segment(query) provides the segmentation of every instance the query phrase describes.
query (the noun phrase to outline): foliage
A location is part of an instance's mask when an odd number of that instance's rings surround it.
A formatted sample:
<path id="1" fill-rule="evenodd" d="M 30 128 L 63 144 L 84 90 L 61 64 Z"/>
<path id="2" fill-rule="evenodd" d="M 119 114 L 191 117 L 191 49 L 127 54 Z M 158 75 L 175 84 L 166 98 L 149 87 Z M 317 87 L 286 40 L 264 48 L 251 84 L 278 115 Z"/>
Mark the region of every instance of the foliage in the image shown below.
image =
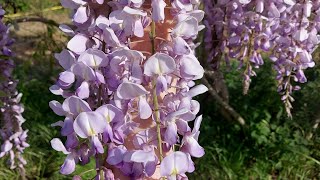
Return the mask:
<path id="1" fill-rule="evenodd" d="M 190 179 L 207 179 L 208 176 L 214 179 L 316 179 L 320 178 L 319 145 L 319 129 L 314 135 L 313 139 L 308 140 L 307 136 L 314 122 L 315 117 L 312 112 L 318 112 L 320 99 L 319 93 L 313 92 L 319 90 L 320 81 L 316 76 L 319 72 L 320 68 L 318 67 L 313 70 L 309 70 L 307 74 L 310 82 L 304 85 L 301 92 L 297 92 L 293 95 L 297 100 L 294 105 L 293 120 L 286 118 L 283 105 L 276 92 L 274 84 L 275 82 L 270 75 L 270 64 L 265 68 L 260 70 L 257 77 L 253 79 L 252 87 L 248 95 L 242 96 L 241 81 L 238 72 L 227 73 L 226 80 L 229 88 L 231 103 L 246 119 L 248 126 L 244 127 L 229 121 L 221 116 L 221 109 L 216 106 L 214 102 L 207 102 L 203 109 L 205 118 L 201 129 L 200 144 L 204 146 L 206 153 L 204 157 L 196 161 L 198 168 Z M 310 105 L 299 106 L 306 103 L 310 103 Z"/>
<path id="2" fill-rule="evenodd" d="M 60 5 L 60 1 L 58 0 L 32 0 L 32 3 L 30 3 L 30 0 L 0 0 L 0 5 L 2 5 L 7 12 L 7 14 L 12 14 L 24 12 L 39 11 L 39 9 L 42 9 L 58 5 Z"/>

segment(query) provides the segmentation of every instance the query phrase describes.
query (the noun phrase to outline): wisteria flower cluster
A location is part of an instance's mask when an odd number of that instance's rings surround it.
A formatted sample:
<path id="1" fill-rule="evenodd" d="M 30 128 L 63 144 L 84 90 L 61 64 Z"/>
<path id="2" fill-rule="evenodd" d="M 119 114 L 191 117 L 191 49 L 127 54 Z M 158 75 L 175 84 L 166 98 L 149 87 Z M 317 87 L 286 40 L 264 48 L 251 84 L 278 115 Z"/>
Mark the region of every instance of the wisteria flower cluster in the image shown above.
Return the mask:
<path id="1" fill-rule="evenodd" d="M 223 58 L 227 64 L 233 59 L 237 59 L 240 63 L 240 68 L 244 66 L 244 93 L 246 94 L 249 88 L 251 77 L 256 75 L 253 68 L 257 68 L 264 64 L 262 54 L 266 53 L 274 64 L 274 68 L 277 74 L 276 79 L 278 82 L 278 89 L 286 106 L 288 114 L 290 115 L 291 103 L 294 100 L 291 95 L 292 92 L 301 88 L 293 82 L 301 83 L 305 83 L 307 79 L 304 74 L 304 70 L 315 65 L 311 55 L 318 45 L 319 41 L 320 13 L 319 8 L 320 0 L 272 0 L 268 1 L 258 0 L 217 0 L 219 1 L 204 0 L 206 16 L 204 23 L 207 27 L 205 35 L 206 50 L 208 51 L 208 60 L 213 63 L 214 68 L 219 67 L 220 58 Z"/>
<path id="2" fill-rule="evenodd" d="M 198 143 L 199 130 L 202 119 L 201 115 L 197 117 L 201 104 L 192 98 L 209 90 L 203 85 L 196 85 L 194 81 L 203 77 L 204 70 L 195 56 L 194 50 L 198 45 L 193 42 L 204 26 L 200 24 L 204 16 L 204 12 L 198 9 L 200 1 L 194 0 L 175 0 L 171 1 L 157 0 L 60 0 L 63 6 L 72 10 L 72 20 L 75 27 L 73 28 L 61 24 L 60 29 L 71 37 L 66 49 L 54 56 L 64 69 L 60 74 L 56 84 L 50 87 L 50 91 L 65 98 L 64 102 L 52 101 L 48 104 L 56 114 L 65 119 L 52 124 L 61 127 L 61 135 L 66 137 L 66 141 L 55 138 L 50 142 L 53 148 L 67 155 L 65 161 L 60 170 L 61 174 L 70 174 L 74 172 L 77 163 L 83 165 L 94 159 L 96 163 L 97 179 L 142 179 L 149 178 L 187 179 L 186 173 L 193 172 L 195 168 L 191 157 L 198 158 L 204 156 L 204 150 Z M 163 29 L 169 25 L 168 32 L 160 37 L 158 29 Z M 189 125 L 191 121 L 195 122 L 192 130 Z M 141 46 L 134 45 L 138 42 L 142 42 Z"/>
<path id="3" fill-rule="evenodd" d="M 0 6 L 0 119 L 1 125 L 0 123 L 1 147 L 0 158 L 9 156 L 8 161 L 10 169 L 20 168 L 19 169 L 23 177 L 24 171 L 24 165 L 26 165 L 26 161 L 23 157 L 22 154 L 25 148 L 30 146 L 26 141 L 27 135 L 28 130 L 24 130 L 21 125 L 26 121 L 22 116 L 24 109 L 20 102 L 22 94 L 17 92 L 16 87 L 17 81 L 13 79 L 12 75 L 12 71 L 14 67 L 14 62 L 10 59 L 12 55 L 10 48 L 14 41 L 10 38 L 9 33 L 9 27 L 4 23 L 3 19 L 5 12 Z"/>

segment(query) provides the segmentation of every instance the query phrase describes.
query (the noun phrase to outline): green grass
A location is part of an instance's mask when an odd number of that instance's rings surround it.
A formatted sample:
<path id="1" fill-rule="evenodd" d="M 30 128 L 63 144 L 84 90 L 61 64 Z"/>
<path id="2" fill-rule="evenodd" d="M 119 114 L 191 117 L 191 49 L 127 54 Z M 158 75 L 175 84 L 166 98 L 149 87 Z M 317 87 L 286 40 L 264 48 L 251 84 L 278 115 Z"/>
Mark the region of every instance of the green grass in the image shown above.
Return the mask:
<path id="1" fill-rule="evenodd" d="M 19 13 L 30 12 L 38 12 L 40 8 L 41 9 L 49 8 L 55 6 L 60 5 L 60 0 L 0 0 L 0 5 L 2 5 L 5 9 L 8 15 L 9 14 Z"/>

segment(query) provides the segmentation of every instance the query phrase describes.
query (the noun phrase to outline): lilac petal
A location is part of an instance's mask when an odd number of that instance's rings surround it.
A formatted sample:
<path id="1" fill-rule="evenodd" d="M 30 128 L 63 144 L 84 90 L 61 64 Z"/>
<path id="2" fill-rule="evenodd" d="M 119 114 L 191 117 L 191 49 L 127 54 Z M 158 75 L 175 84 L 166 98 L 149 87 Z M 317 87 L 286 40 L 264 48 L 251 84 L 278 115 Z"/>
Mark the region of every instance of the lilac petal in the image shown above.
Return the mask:
<path id="1" fill-rule="evenodd" d="M 194 87 L 191 89 L 190 90 L 188 93 L 189 98 L 190 97 L 194 97 L 204 93 L 208 91 L 208 89 L 205 85 L 201 84 L 199 85 L 198 85 Z"/>
<path id="2" fill-rule="evenodd" d="M 152 5 L 152 19 L 157 22 L 159 21 L 163 21 L 165 17 L 164 8 L 165 10 L 166 4 L 164 1 L 165 0 L 152 0 L 151 7 Z"/>
<path id="3" fill-rule="evenodd" d="M 69 51 L 65 49 L 63 50 L 62 51 L 62 52 L 58 54 L 57 52 L 55 55 L 55 57 L 58 61 L 61 66 L 66 70 L 70 69 L 73 64 L 74 64 L 76 60 L 75 61 L 75 56 Z"/>
<path id="4" fill-rule="evenodd" d="M 200 110 L 200 103 L 199 102 L 195 100 L 191 100 L 191 113 L 194 115 L 198 114 L 198 113 Z"/>
<path id="5" fill-rule="evenodd" d="M 258 13 L 262 13 L 264 9 L 264 1 L 262 0 L 257 0 L 256 3 L 256 10 Z"/>
<path id="6" fill-rule="evenodd" d="M 66 136 L 74 132 L 73 127 L 73 119 L 72 119 L 68 117 L 66 117 L 64 121 L 64 123 L 61 130 L 61 135 Z"/>
<path id="7" fill-rule="evenodd" d="M 144 29 L 142 23 L 140 19 L 136 19 L 138 20 L 134 21 L 134 35 L 138 37 L 143 37 L 144 33 Z"/>
<path id="8" fill-rule="evenodd" d="M 144 146 L 145 145 L 149 145 L 155 147 L 157 146 L 157 133 L 155 128 L 150 128 L 139 132 L 135 135 L 133 139 L 133 143 L 135 147 L 136 148 L 140 148 Z"/>
<path id="9" fill-rule="evenodd" d="M 181 75 L 184 76 L 191 78 L 192 78 L 192 80 L 200 79 L 203 77 L 204 71 L 203 67 L 200 64 L 196 58 L 192 55 L 187 55 L 189 56 L 183 56 L 183 58 L 181 60 L 181 65 L 180 67 Z"/>
<path id="10" fill-rule="evenodd" d="M 113 173 L 111 169 L 103 169 L 103 170 L 105 174 L 105 180 L 115 180 L 114 174 Z"/>
<path id="11" fill-rule="evenodd" d="M 53 149 L 60 152 L 60 151 L 64 153 L 64 154 L 68 154 L 71 152 L 68 152 L 62 142 L 59 138 L 55 138 L 50 141 L 50 142 Z"/>
<path id="12" fill-rule="evenodd" d="M 7 152 L 11 150 L 13 146 L 13 145 L 10 141 L 6 140 L 1 146 L 1 151 L 3 152 Z"/>
<path id="13" fill-rule="evenodd" d="M 111 165 L 116 165 L 122 162 L 123 160 L 123 158 L 127 150 L 126 149 L 124 146 L 119 146 L 114 148 L 113 148 L 108 151 L 108 153 L 107 162 Z"/>
<path id="14" fill-rule="evenodd" d="M 95 110 L 95 112 L 97 112 L 101 114 L 104 118 L 107 123 L 114 123 L 122 121 L 124 118 L 123 112 L 118 108 L 115 106 L 111 104 L 107 104 L 105 105 L 104 105 Z"/>
<path id="15" fill-rule="evenodd" d="M 62 165 L 60 169 L 60 173 L 65 175 L 72 174 L 70 173 L 74 172 L 75 168 L 75 163 L 74 156 L 71 154 L 73 153 L 69 154 L 68 155 L 65 160 L 63 165 Z"/>
<path id="16" fill-rule="evenodd" d="M 102 144 L 97 136 L 93 136 L 92 139 L 92 143 L 94 147 L 98 153 L 103 154 L 104 153 L 104 149 Z"/>
<path id="17" fill-rule="evenodd" d="M 311 2 L 307 1 L 306 1 L 303 6 L 304 14 L 305 17 L 310 17 L 311 13 L 311 12 L 313 5 Z"/>
<path id="18" fill-rule="evenodd" d="M 63 88 L 60 88 L 60 87 L 56 85 L 52 85 L 49 89 L 51 93 L 55 94 L 56 95 L 63 95 L 64 93 L 65 92 L 61 89 Z"/>
<path id="19" fill-rule="evenodd" d="M 269 9 L 268 13 L 271 17 L 280 18 L 280 13 L 275 4 L 273 2 L 269 5 Z"/>
<path id="20" fill-rule="evenodd" d="M 145 163 L 151 161 L 155 161 L 155 156 L 154 151 L 149 151 L 147 152 L 143 150 L 136 150 L 130 153 L 127 153 L 124 157 L 124 161 L 126 162 L 130 162 Z"/>
<path id="21" fill-rule="evenodd" d="M 103 4 L 104 2 L 104 0 L 97 0 L 95 1 L 99 4 Z"/>
<path id="22" fill-rule="evenodd" d="M 110 22 L 108 18 L 103 15 L 99 15 L 96 19 L 95 23 L 97 27 L 98 26 L 101 30 L 102 28 L 102 30 L 110 26 Z"/>
<path id="23" fill-rule="evenodd" d="M 187 43 L 184 39 L 180 37 L 177 37 L 173 39 L 173 45 L 174 43 L 173 50 L 176 55 L 186 55 L 190 53 L 191 51 L 191 49 L 190 49 L 188 44 Z"/>
<path id="24" fill-rule="evenodd" d="M 69 49 L 74 52 L 78 54 L 80 54 L 86 50 L 87 49 L 86 45 L 89 40 L 89 38 L 84 35 L 80 34 L 75 35 L 70 41 L 69 41 L 67 45 L 68 49 Z"/>
<path id="25" fill-rule="evenodd" d="M 283 2 L 288 5 L 292 6 L 296 4 L 297 3 L 293 0 L 284 0 Z"/>
<path id="26" fill-rule="evenodd" d="M 114 137 L 113 141 L 118 144 L 122 144 L 124 143 L 125 135 L 127 135 L 126 132 L 122 130 L 124 128 L 120 128 L 122 129 L 116 130 L 118 129 L 114 130 L 113 139 Z"/>
<path id="27" fill-rule="evenodd" d="M 91 109 L 88 103 L 84 101 L 78 97 L 76 96 L 72 96 L 68 98 L 63 102 L 62 107 L 65 112 L 68 112 L 75 116 L 76 116 L 80 113 L 83 112 L 91 111 Z"/>
<path id="28" fill-rule="evenodd" d="M 77 134 L 79 136 L 82 138 L 87 138 L 87 137 L 96 135 L 99 133 L 103 133 L 105 128 L 106 128 L 106 124 L 103 117 L 98 113 L 94 112 L 83 112 L 78 115 L 73 124 L 74 130 Z"/>
<path id="29" fill-rule="evenodd" d="M 133 36 L 134 34 L 134 24 L 138 19 L 137 20 L 129 17 L 125 18 L 121 18 L 124 19 L 128 19 L 123 22 L 126 22 L 122 24 L 125 24 L 124 28 L 124 32 L 126 36 Z"/>
<path id="30" fill-rule="evenodd" d="M 107 27 L 104 29 L 103 30 L 103 38 L 106 42 L 108 46 L 115 47 L 119 47 L 121 45 L 119 40 L 115 33 L 111 28 Z"/>
<path id="31" fill-rule="evenodd" d="M 187 154 L 184 153 L 179 151 L 177 151 L 170 154 L 164 158 L 160 165 L 160 172 L 161 176 L 169 176 L 173 175 L 182 174 L 188 171 L 189 161 Z"/>
<path id="32" fill-rule="evenodd" d="M 59 29 L 63 32 L 69 36 L 74 36 L 75 34 L 75 33 L 68 25 L 62 24 L 60 26 L 59 24 Z"/>
<path id="33" fill-rule="evenodd" d="M 176 36 L 174 37 L 182 37 L 186 39 L 188 39 L 194 37 L 198 34 L 198 23 L 197 19 L 191 16 L 189 17 L 183 21 L 179 22 L 174 29 L 172 33 Z"/>
<path id="34" fill-rule="evenodd" d="M 141 16 L 146 16 L 147 14 L 148 13 L 135 9 L 131 8 L 127 6 L 126 5 L 123 9 L 125 22 L 125 28 L 126 34 L 131 35 L 131 34 L 133 30 L 133 34 L 138 37 L 143 37 L 144 33 L 143 28 L 141 21 Z"/>
<path id="35" fill-rule="evenodd" d="M 127 7 L 124 7 L 123 11 L 128 14 L 133 15 L 142 16 L 146 16 L 147 14 L 147 13 L 140 10 L 135 9 L 128 7 L 130 6 L 125 6 Z"/>
<path id="36" fill-rule="evenodd" d="M 188 165 L 189 163 L 188 170 L 187 172 L 191 173 L 194 172 L 195 168 L 194 163 L 191 158 L 190 154 L 186 154 L 188 155 L 189 162 Z"/>
<path id="37" fill-rule="evenodd" d="M 199 131 L 202 120 L 202 115 L 201 115 L 197 117 L 194 123 L 194 127 L 192 131 L 192 133 L 195 133 Z"/>
<path id="38" fill-rule="evenodd" d="M 177 119 L 176 122 L 177 127 L 180 134 L 182 135 L 187 132 L 190 132 L 191 130 L 192 129 L 188 126 L 188 122 L 184 120 L 181 119 Z"/>
<path id="39" fill-rule="evenodd" d="M 106 82 L 105 83 L 105 78 L 101 72 L 99 71 L 95 71 L 96 80 L 98 83 L 105 84 Z"/>
<path id="40" fill-rule="evenodd" d="M 156 86 L 157 94 L 161 94 L 160 93 L 165 91 L 169 88 L 167 87 L 168 83 L 167 80 L 164 76 L 160 75 L 159 77 L 158 75 Z"/>
<path id="41" fill-rule="evenodd" d="M 153 175 L 156 169 L 157 165 L 158 158 L 157 160 L 157 157 L 155 161 L 150 161 L 145 164 L 145 171 L 147 175 L 148 177 L 149 175 L 149 177 Z"/>
<path id="42" fill-rule="evenodd" d="M 197 19 L 198 22 L 201 22 L 203 20 L 205 13 L 203 10 L 194 10 L 189 13 L 188 14 L 193 17 Z"/>
<path id="43" fill-rule="evenodd" d="M 92 81 L 96 80 L 96 75 L 93 69 L 84 63 L 83 62 L 79 62 L 75 64 L 71 67 L 72 72 L 76 75 L 81 77 L 82 78 L 86 81 Z"/>
<path id="44" fill-rule="evenodd" d="M 239 0 L 240 3 L 244 5 L 248 4 L 252 1 L 250 0 Z"/>
<path id="45" fill-rule="evenodd" d="M 59 81 L 61 81 L 67 84 L 72 84 L 75 80 L 75 76 L 72 72 L 66 71 L 65 71 L 59 74 Z"/>
<path id="46" fill-rule="evenodd" d="M 72 133 L 68 135 L 67 134 L 67 139 L 65 144 L 66 148 L 75 148 L 79 145 L 79 141 L 75 133 L 74 132 Z"/>
<path id="47" fill-rule="evenodd" d="M 294 39 L 301 42 L 307 39 L 308 39 L 309 35 L 307 30 L 303 28 L 299 29 L 301 30 L 296 31 L 296 32 L 293 36 Z"/>
<path id="48" fill-rule="evenodd" d="M 140 176 L 145 175 L 143 174 L 144 172 L 144 168 L 142 163 L 133 163 L 132 166 L 132 171 L 131 176 L 134 177 L 142 177 Z"/>
<path id="49" fill-rule="evenodd" d="M 113 135 L 113 131 L 112 128 L 109 123 L 107 123 L 105 131 L 103 133 L 103 141 L 105 144 L 109 142 L 110 140 L 113 141 L 114 141 Z"/>
<path id="50" fill-rule="evenodd" d="M 57 101 L 53 100 L 54 101 L 50 101 L 49 104 L 50 108 L 54 111 L 54 113 L 60 116 L 64 116 L 65 115 L 65 111 L 63 109 L 61 104 Z"/>
<path id="51" fill-rule="evenodd" d="M 127 176 L 133 176 L 134 178 L 133 171 L 133 165 L 136 164 L 140 164 L 138 163 L 130 163 L 124 162 L 121 166 L 121 170 L 124 175 Z M 140 170 L 138 169 L 137 169 L 138 171 Z M 141 167 L 141 164 L 140 165 Z"/>
<path id="52" fill-rule="evenodd" d="M 124 83 L 120 84 L 117 90 L 117 96 L 121 99 L 125 99 L 127 100 L 135 98 L 149 93 L 144 87 L 138 84 L 130 82 L 122 82 Z"/>
<path id="53" fill-rule="evenodd" d="M 141 83 L 143 80 L 143 75 L 140 63 L 139 61 L 134 61 L 133 63 L 132 61 L 131 73 L 131 77 L 133 81 L 137 83 Z"/>
<path id="54" fill-rule="evenodd" d="M 188 109 L 186 108 L 182 108 L 178 110 L 171 113 L 167 115 L 165 119 L 168 121 L 170 121 L 176 117 L 180 116 L 188 112 Z"/>
<path id="55" fill-rule="evenodd" d="M 73 19 L 76 23 L 80 23 L 81 24 L 86 22 L 87 20 L 88 22 L 89 17 L 87 11 L 88 11 L 87 7 L 83 6 L 80 6 L 77 10 L 73 17 Z"/>
<path id="56" fill-rule="evenodd" d="M 176 66 L 174 59 L 168 55 L 163 53 L 156 53 L 147 60 L 144 65 L 144 74 L 148 76 L 169 74 L 174 71 Z"/>
<path id="57" fill-rule="evenodd" d="M 175 123 L 173 122 L 169 122 L 166 130 L 164 136 L 165 141 L 171 145 L 175 144 L 177 141 L 177 127 Z"/>
<path id="58" fill-rule="evenodd" d="M 89 85 L 89 83 L 85 81 L 84 80 L 78 88 L 77 87 L 76 94 L 79 98 L 84 99 L 88 98 L 90 94 Z"/>
<path id="59" fill-rule="evenodd" d="M 141 119 L 148 119 L 152 114 L 152 110 L 148 102 L 147 101 L 146 96 L 140 96 L 139 99 L 139 104 L 138 102 L 139 110 L 139 114 Z"/>
<path id="60" fill-rule="evenodd" d="M 297 77 L 300 83 L 304 83 L 307 82 L 307 79 L 304 73 L 300 68 L 296 73 L 296 77 Z"/>
<path id="61" fill-rule="evenodd" d="M 95 49 L 90 48 L 80 55 L 78 59 L 79 63 L 81 61 L 83 62 L 90 67 L 94 68 L 103 67 L 107 66 L 109 61 L 106 55 L 103 51 Z"/>
<path id="62" fill-rule="evenodd" d="M 204 149 L 204 148 L 200 146 L 198 142 L 192 137 L 185 136 L 185 140 L 182 146 L 181 147 L 181 151 L 188 153 L 192 156 L 195 157 L 199 158 L 203 156 L 205 154 Z"/>

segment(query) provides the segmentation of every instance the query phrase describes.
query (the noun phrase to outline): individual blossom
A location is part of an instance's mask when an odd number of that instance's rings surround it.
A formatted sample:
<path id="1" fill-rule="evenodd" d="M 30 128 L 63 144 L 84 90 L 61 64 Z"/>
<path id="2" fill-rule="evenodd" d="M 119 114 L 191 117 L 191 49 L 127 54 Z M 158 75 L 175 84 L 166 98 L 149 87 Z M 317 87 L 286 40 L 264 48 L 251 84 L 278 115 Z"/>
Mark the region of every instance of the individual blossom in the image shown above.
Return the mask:
<path id="1" fill-rule="evenodd" d="M 176 151 L 164 158 L 160 166 L 161 172 L 161 176 L 168 178 L 170 180 L 172 180 L 186 178 L 185 172 L 193 171 L 193 163 L 188 155 L 189 154 L 184 153 L 180 151 Z"/>

